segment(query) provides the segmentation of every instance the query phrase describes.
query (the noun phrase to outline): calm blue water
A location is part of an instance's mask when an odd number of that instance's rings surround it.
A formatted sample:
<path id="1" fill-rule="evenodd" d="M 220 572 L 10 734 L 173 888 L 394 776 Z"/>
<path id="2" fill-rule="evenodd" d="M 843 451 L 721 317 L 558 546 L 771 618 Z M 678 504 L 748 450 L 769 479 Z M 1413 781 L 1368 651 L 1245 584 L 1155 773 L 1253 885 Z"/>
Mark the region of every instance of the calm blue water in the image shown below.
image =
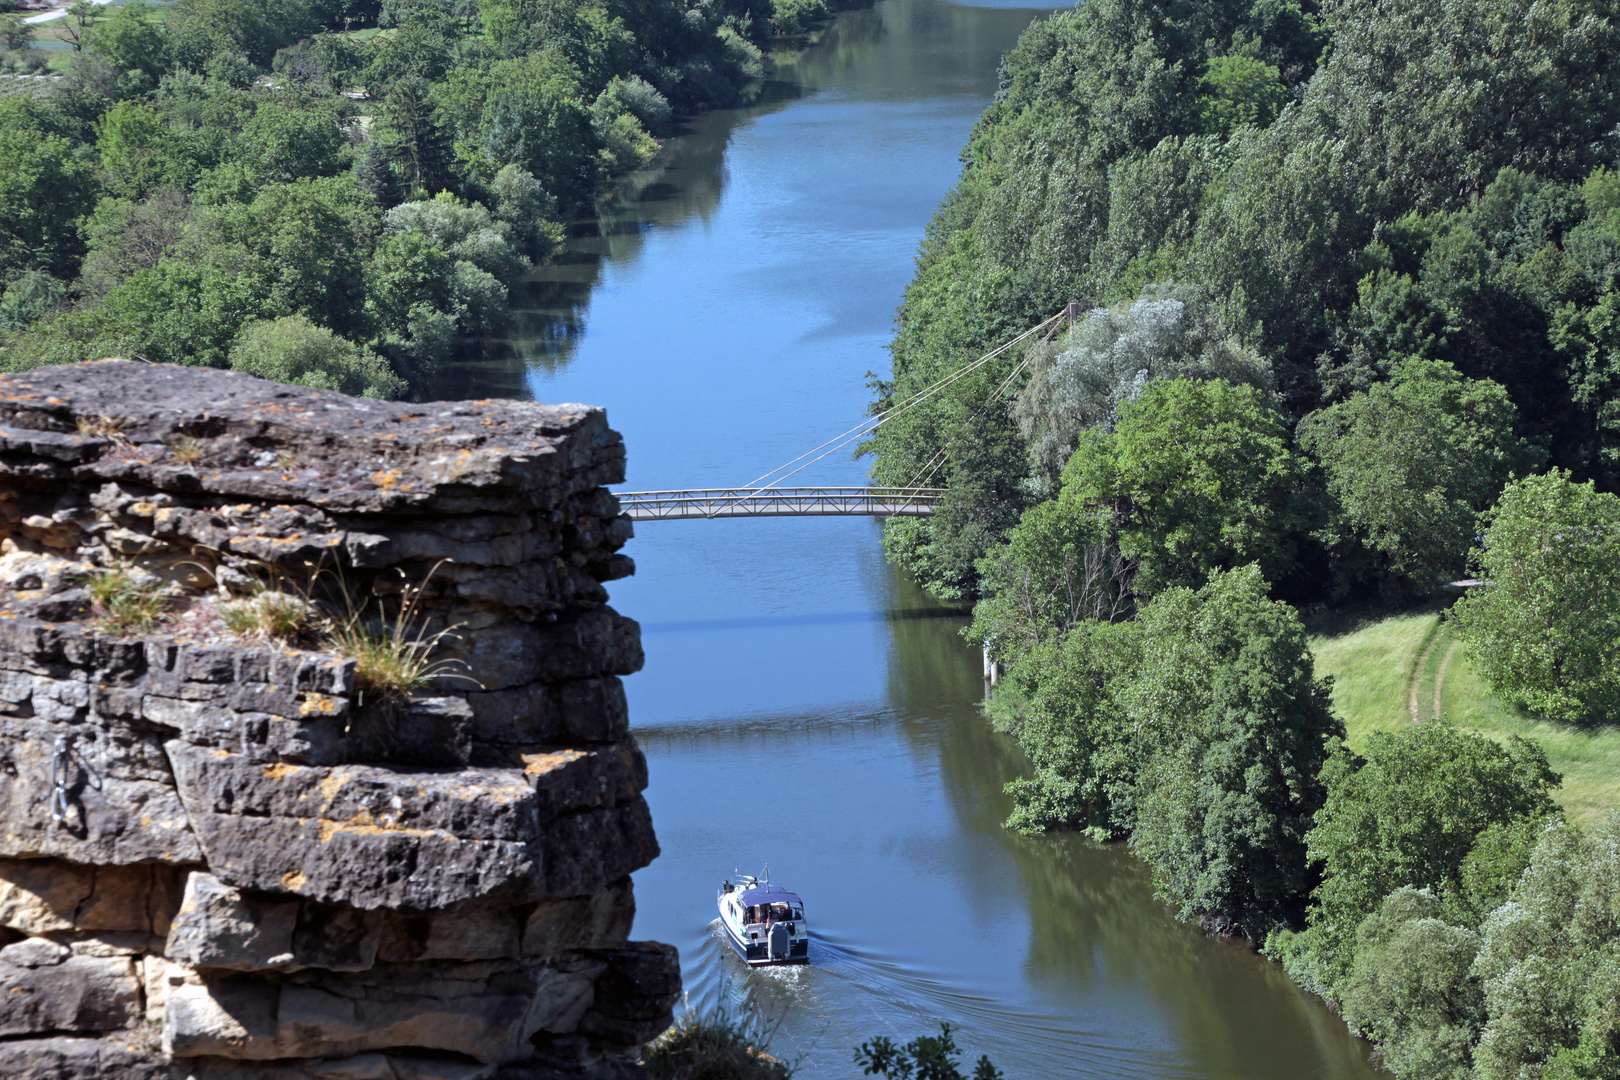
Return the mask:
<path id="1" fill-rule="evenodd" d="M 1071 838 L 1019 838 L 999 828 L 1008 808 L 1001 786 L 1025 766 L 1017 749 L 983 723 L 978 658 L 957 634 L 962 623 L 894 574 L 881 557 L 879 525 L 866 518 L 643 522 L 629 548 L 639 573 L 613 586 L 615 607 L 643 621 L 647 669 L 628 680 L 634 726 L 651 762 L 650 798 L 664 855 L 636 877 L 639 936 L 678 944 L 693 1003 L 751 999 L 780 1025 L 773 1046 L 810 1078 L 853 1076 L 852 1045 L 879 1033 L 906 1040 L 949 1019 L 972 1055 L 987 1051 L 1010 1077 L 1369 1078 L 1364 1048 L 1330 1015 L 1242 944 L 1210 940 L 1172 919 L 1129 854 Z M 872 9 L 844 14 L 813 48 L 787 55 L 760 105 L 701 117 L 669 146 L 663 163 L 626 184 L 619 206 L 522 296 L 513 354 L 479 368 L 471 390 L 604 405 L 630 447 L 629 490 L 739 485 L 858 422 L 869 399 L 866 372 L 888 370 L 886 345 L 925 222 L 955 179 L 968 130 L 993 93 L 998 59 L 1039 12 L 1003 4 L 968 7 L 932 0 L 883 0 Z M 722 876 L 770 865 L 773 879 L 804 894 L 816 936 L 810 968 L 746 972 L 715 933 L 714 891 Z M 818 484 L 862 483 L 863 464 L 838 454 L 795 479 Z"/>

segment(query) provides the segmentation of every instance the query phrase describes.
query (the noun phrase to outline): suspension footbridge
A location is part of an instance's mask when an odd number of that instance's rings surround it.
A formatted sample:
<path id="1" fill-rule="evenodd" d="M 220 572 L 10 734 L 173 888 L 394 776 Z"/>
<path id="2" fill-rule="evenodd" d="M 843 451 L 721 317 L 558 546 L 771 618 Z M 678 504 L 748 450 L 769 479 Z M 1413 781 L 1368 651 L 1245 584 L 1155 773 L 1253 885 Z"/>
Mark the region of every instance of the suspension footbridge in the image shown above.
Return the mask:
<path id="1" fill-rule="evenodd" d="M 1079 306 L 1071 303 L 1066 309 L 1046 319 L 988 353 L 871 416 L 853 428 L 740 487 L 627 492 L 616 492 L 622 511 L 634 521 L 683 519 L 779 516 L 840 516 L 917 517 L 933 515 L 946 491 L 930 486 L 948 459 L 949 446 L 943 446 L 919 466 L 907 484 L 894 487 L 787 487 L 783 482 L 838 451 L 848 448 L 886 423 L 933 398 L 952 385 L 977 372 L 1014 347 L 1045 331 L 1049 339 L 1065 318 L 1072 328 Z M 997 402 L 1032 361 L 1027 353 L 989 396 L 980 412 Z"/>
<path id="2" fill-rule="evenodd" d="M 742 488 L 636 492 L 618 494 L 622 511 L 635 521 L 647 520 L 771 516 L 861 516 L 894 517 L 931 515 L 944 490 L 871 487 L 746 487 Z"/>

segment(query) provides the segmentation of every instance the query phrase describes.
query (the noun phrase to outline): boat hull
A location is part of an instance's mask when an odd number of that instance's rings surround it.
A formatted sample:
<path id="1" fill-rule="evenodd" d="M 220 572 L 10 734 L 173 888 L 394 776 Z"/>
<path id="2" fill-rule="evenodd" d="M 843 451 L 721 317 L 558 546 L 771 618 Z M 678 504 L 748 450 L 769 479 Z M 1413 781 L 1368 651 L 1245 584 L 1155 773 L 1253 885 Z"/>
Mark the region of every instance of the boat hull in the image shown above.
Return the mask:
<path id="1" fill-rule="evenodd" d="M 795 965 L 808 963 L 808 939 L 793 942 L 790 946 L 789 957 L 770 958 L 767 942 L 749 942 L 739 936 L 727 921 L 722 917 L 720 923 L 728 941 L 744 962 L 753 967 Z"/>

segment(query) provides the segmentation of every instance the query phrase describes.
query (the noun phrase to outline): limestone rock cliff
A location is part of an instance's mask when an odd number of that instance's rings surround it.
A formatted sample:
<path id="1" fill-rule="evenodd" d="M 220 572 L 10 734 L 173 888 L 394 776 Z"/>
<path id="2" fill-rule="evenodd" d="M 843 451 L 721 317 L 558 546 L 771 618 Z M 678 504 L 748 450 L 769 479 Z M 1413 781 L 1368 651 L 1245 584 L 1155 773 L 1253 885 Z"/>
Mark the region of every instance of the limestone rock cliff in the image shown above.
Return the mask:
<path id="1" fill-rule="evenodd" d="M 633 1051 L 668 1025 L 680 978 L 673 948 L 627 941 L 634 912 L 629 875 L 659 853 L 644 798 L 646 764 L 629 733 L 621 677 L 641 666 L 638 627 L 609 608 L 603 583 L 628 574 L 629 523 L 604 485 L 623 479 L 624 446 L 597 408 L 489 401 L 418 405 L 360 400 L 214 370 L 108 361 L 0 377 L 0 1044 L 0 1071 L 11 1077 L 264 1080 L 447 1080 L 634 1075 Z M 344 625 L 427 652 L 434 668 L 414 686 L 391 685 L 332 629 Z M 288 619 L 253 621 L 271 600 Z"/>

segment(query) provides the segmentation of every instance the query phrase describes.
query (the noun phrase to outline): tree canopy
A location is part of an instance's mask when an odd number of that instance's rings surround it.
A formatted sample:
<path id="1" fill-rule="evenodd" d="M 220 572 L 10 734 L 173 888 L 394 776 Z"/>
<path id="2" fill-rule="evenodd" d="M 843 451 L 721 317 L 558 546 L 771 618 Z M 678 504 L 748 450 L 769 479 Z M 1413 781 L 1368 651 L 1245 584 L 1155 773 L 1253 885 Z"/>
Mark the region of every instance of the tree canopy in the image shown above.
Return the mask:
<path id="1" fill-rule="evenodd" d="M 1544 460 L 1609 489 L 1620 483 L 1620 412 L 1616 412 L 1617 189 L 1607 134 L 1620 119 L 1620 77 L 1604 59 L 1620 33 L 1613 9 L 1593 0 L 1495 5 L 1487 13 L 1433 0 L 1361 0 L 1324 6 L 1241 2 L 1188 8 L 1160 0 L 1104 0 L 1036 21 L 1005 61 L 1002 90 L 972 132 L 960 181 L 930 223 L 898 321 L 892 377 L 879 383 L 875 408 L 887 408 L 1073 301 L 1092 313 L 1059 345 L 1019 350 L 879 429 L 868 446 L 878 481 L 903 484 L 948 441 L 1001 439 L 985 393 L 1027 365 L 1014 411 L 1025 453 L 1005 452 L 996 490 L 1024 490 L 1033 501 L 1055 497 L 1060 466 L 1088 430 L 1109 431 L 1123 403 L 1157 381 L 1190 376 L 1252 386 L 1275 404 L 1281 441 L 1293 438 L 1323 466 L 1324 491 L 1296 480 L 1310 512 L 1290 514 L 1266 572 L 1297 598 L 1419 594 L 1460 569 L 1473 514 L 1490 504 L 1498 487 Z M 889 523 L 891 554 L 942 595 L 974 597 L 980 582 L 967 568 L 1004 538 L 1015 520 L 993 512 L 970 534 L 954 518 Z M 978 475 L 966 462 L 938 475 L 968 505 Z M 1186 501 L 1208 480 L 1189 474 Z"/>
<path id="2" fill-rule="evenodd" d="M 1426 0 L 1180 4 L 1165 0 L 1091 0 L 1033 23 L 1003 65 L 1000 89 L 969 137 L 959 181 L 929 223 L 897 322 L 890 374 L 874 382 L 875 414 L 939 387 L 883 423 L 865 446 L 878 482 L 903 486 L 924 475 L 947 489 L 936 515 L 885 523 L 888 554 L 940 597 L 976 602 L 968 635 L 1008 667 L 986 713 L 1028 753 L 1030 773 L 1011 784 L 1013 829 L 1073 829 L 1130 842 L 1183 916 L 1259 938 L 1303 985 L 1332 999 L 1402 1077 L 1612 1078 L 1620 1062 L 1611 870 L 1616 824 L 1584 832 L 1559 820 L 1549 792 L 1560 783 L 1538 746 L 1397 717 L 1350 748 L 1315 670 L 1298 614 L 1443 600 L 1470 569 L 1482 580 L 1448 617 L 1501 700 L 1551 720 L 1607 725 L 1620 718 L 1620 149 L 1620 10 L 1607 0 L 1517 0 L 1485 6 Z M 995 348 L 1066 309 L 1069 324 L 999 353 Z"/>
<path id="3" fill-rule="evenodd" d="M 349 372 L 337 380 L 372 393 L 429 394 L 453 361 L 504 329 L 510 289 L 528 267 L 557 253 L 565 214 L 588 206 L 606 182 L 651 160 L 676 111 L 738 104 L 762 85 L 762 47 L 777 30 L 820 15 L 788 0 L 586 0 L 489 0 L 473 5 L 441 0 L 181 0 L 160 12 L 136 0 L 108 9 L 77 5 L 67 24 L 81 52 L 66 82 L 0 101 L 0 290 L 0 363 L 9 370 L 118 354 L 168 362 L 230 365 L 249 341 L 253 371 L 309 379 L 315 369 Z M 3 25 L 10 59 L 33 52 L 23 23 Z M 283 359 L 265 360 L 272 337 Z"/>
<path id="4" fill-rule="evenodd" d="M 1611 720 L 1620 715 L 1620 498 L 1557 472 L 1512 483 L 1483 518 L 1484 534 L 1476 562 L 1486 584 L 1458 603 L 1455 615 L 1481 670 L 1495 691 L 1546 716 L 1575 721 Z"/>
<path id="5" fill-rule="evenodd" d="M 1373 733 L 1364 757 L 1340 748 L 1322 772 L 1327 795 L 1306 838 L 1311 857 L 1321 863 L 1323 878 L 1315 890 L 1304 951 L 1310 955 L 1310 981 L 1322 990 L 1335 991 L 1349 967 L 1348 938 L 1391 892 L 1402 887 L 1428 889 L 1451 900 L 1454 910 L 1465 910 L 1464 867 L 1480 836 L 1493 827 L 1549 816 L 1556 808 L 1547 792 L 1560 782 L 1537 745 L 1516 737 L 1501 745 L 1484 736 L 1458 732 L 1441 722 L 1429 722 L 1399 734 Z"/>
<path id="6" fill-rule="evenodd" d="M 1492 505 L 1507 482 L 1535 462 L 1534 449 L 1515 433 L 1517 411 L 1500 383 L 1464 378 L 1447 362 L 1414 360 L 1403 363 L 1390 378 L 1306 418 L 1300 429 L 1301 446 L 1322 462 L 1342 533 L 1336 541 L 1362 543 L 1387 558 L 1390 570 L 1421 596 L 1464 574 L 1475 531 L 1475 516 Z"/>
<path id="7" fill-rule="evenodd" d="M 1081 503 L 1111 510 L 1121 552 L 1138 563 L 1136 590 L 1147 594 L 1171 584 L 1198 586 L 1212 571 L 1257 561 L 1273 581 L 1292 568 L 1291 538 L 1307 510 L 1300 495 L 1307 464 L 1291 448 L 1286 423 L 1254 388 L 1218 380 L 1169 379 L 1150 383 L 1136 400 L 1122 406 L 1116 431 L 1090 430 L 1064 468 L 1063 485 Z"/>
<path id="8" fill-rule="evenodd" d="M 1009 674 L 1027 699 L 1008 724 L 1035 763 L 1035 775 L 1010 786 L 1017 807 L 1011 823 L 1020 828 L 1093 827 L 1105 834 L 1130 834 L 1134 847 L 1153 868 L 1160 890 L 1187 914 L 1261 938 L 1270 928 L 1296 920 L 1309 883 L 1304 836 L 1323 797 L 1317 776 L 1342 725 L 1330 712 L 1327 686 L 1315 677 L 1302 625 L 1290 605 L 1270 599 L 1257 566 L 1215 573 L 1198 591 L 1176 586 L 1161 593 L 1131 623 L 1079 623 L 1060 642 L 1032 650 Z"/>

